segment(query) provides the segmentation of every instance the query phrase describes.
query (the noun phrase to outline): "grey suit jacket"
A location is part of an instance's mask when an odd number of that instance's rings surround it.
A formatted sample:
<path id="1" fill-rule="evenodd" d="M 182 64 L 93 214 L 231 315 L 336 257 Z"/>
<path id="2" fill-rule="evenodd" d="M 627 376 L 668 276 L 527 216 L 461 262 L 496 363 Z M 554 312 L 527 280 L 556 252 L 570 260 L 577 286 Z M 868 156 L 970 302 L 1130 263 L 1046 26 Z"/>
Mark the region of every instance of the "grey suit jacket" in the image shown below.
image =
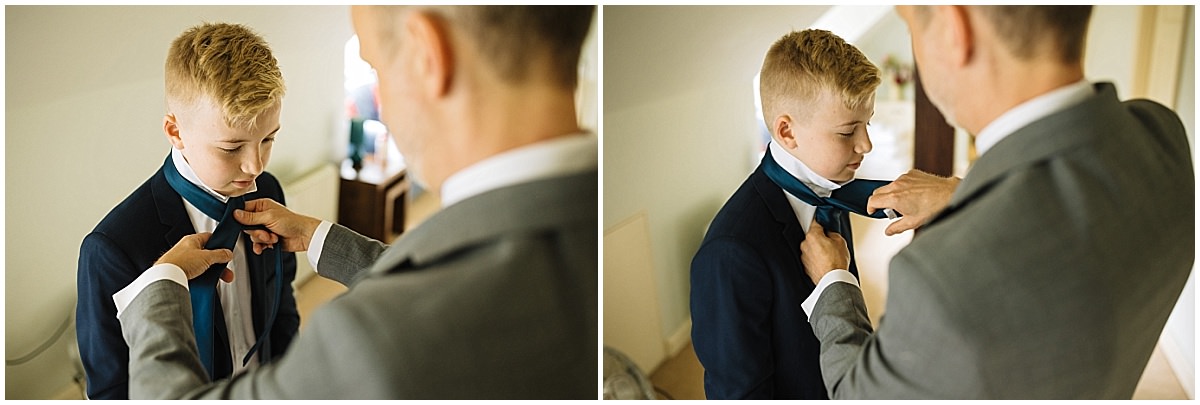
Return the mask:
<path id="1" fill-rule="evenodd" d="M 818 299 L 811 321 L 822 347 L 821 364 L 827 387 L 833 398 L 1050 398 L 1129 399 L 1192 267 L 1194 256 L 1194 173 L 1184 129 L 1174 112 L 1146 100 L 1120 102 L 1111 83 L 1095 84 L 1096 94 L 1083 103 L 1033 123 L 1008 136 L 980 158 L 952 196 L 949 206 L 891 261 L 885 317 L 873 334 L 859 289 L 837 282 Z"/>
<path id="2" fill-rule="evenodd" d="M 597 172 L 592 172 L 511 186 L 479 195 L 444 209 L 388 247 L 337 225 L 330 229 L 318 266 L 322 275 L 350 286 L 349 291 L 319 309 L 282 359 L 249 373 L 209 385 L 197 356 L 191 329 L 190 302 L 185 288 L 167 280 L 153 283 L 134 299 L 120 317 L 124 336 L 130 348 L 130 393 L 132 398 L 469 398 L 550 398 L 595 399 L 597 395 Z"/>

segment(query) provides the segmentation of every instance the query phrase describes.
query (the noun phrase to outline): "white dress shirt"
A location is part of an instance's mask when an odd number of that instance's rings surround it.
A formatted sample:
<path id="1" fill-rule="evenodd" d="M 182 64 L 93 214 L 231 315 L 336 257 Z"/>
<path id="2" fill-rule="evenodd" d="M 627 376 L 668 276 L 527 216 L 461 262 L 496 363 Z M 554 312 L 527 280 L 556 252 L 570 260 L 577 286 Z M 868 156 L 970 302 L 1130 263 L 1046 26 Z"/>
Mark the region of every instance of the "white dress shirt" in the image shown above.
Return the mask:
<path id="1" fill-rule="evenodd" d="M 595 135 L 590 133 L 579 133 L 555 138 L 527 145 L 497 154 L 464 168 L 447 178 L 441 188 L 441 204 L 443 209 L 459 202 L 492 190 L 524 183 L 596 170 L 598 166 L 598 141 Z M 325 240 L 332 225 L 330 221 L 322 221 L 313 235 L 307 254 L 310 264 L 319 272 L 317 265 Z"/>
<path id="2" fill-rule="evenodd" d="M 240 237 L 233 250 L 234 258 L 227 266 L 234 274 L 236 280 L 232 283 L 218 282 L 216 288 L 229 337 L 234 376 L 258 365 L 258 353 L 254 354 L 246 365 L 242 366 L 242 359 L 254 344 L 257 338 L 254 331 L 248 265 L 246 259 L 244 242 Z M 118 316 L 133 298 L 150 283 L 164 278 L 172 280 L 187 288 L 187 279 L 182 269 L 172 264 L 155 265 L 145 272 L 133 283 L 120 291 L 113 296 L 118 310 Z M 179 151 L 172 147 L 172 159 L 179 173 L 188 181 L 198 186 L 207 193 L 223 202 L 228 202 L 228 197 L 221 195 L 201 181 Z M 209 217 L 185 199 L 181 198 L 196 233 L 213 232 L 218 222 Z M 249 192 L 257 191 L 256 183 L 251 185 Z"/>
<path id="3" fill-rule="evenodd" d="M 1002 114 L 986 126 L 975 138 L 976 149 L 980 157 L 1005 138 L 1020 129 L 1036 121 L 1081 103 L 1094 94 L 1094 87 L 1085 79 L 1053 90 L 1018 105 Z M 824 289 L 835 282 L 846 282 L 859 286 L 856 278 L 846 270 L 834 270 L 823 277 L 810 295 L 802 304 L 803 310 L 811 317 L 812 310 Z"/>

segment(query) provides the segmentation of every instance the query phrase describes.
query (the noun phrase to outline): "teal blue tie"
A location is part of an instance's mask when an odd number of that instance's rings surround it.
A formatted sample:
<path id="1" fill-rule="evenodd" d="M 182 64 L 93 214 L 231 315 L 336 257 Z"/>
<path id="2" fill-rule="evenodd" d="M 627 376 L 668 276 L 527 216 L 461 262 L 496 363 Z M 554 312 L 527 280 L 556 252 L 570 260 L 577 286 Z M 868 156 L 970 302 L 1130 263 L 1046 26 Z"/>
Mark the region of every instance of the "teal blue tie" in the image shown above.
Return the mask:
<path id="1" fill-rule="evenodd" d="M 234 212 L 239 209 L 244 209 L 245 201 L 243 196 L 229 198 L 227 203 L 223 203 L 218 199 L 184 178 L 176 168 L 171 155 L 168 155 L 163 167 L 164 174 L 170 186 L 186 200 L 210 218 L 219 222 L 204 249 L 228 249 L 232 251 L 243 229 L 266 229 L 261 226 L 244 226 L 234 219 Z M 211 379 L 218 379 L 214 368 L 214 344 L 215 322 L 221 309 L 216 289 L 220 276 L 226 267 L 226 263 L 220 263 L 212 266 L 199 276 L 189 281 L 189 287 L 193 312 L 193 323 L 200 359 Z M 277 248 L 275 252 L 276 293 L 270 316 L 261 335 L 243 359 L 244 366 L 268 337 L 276 316 L 282 291 L 282 258 Z"/>
<path id="2" fill-rule="evenodd" d="M 762 162 L 763 171 L 772 182 L 805 203 L 816 208 L 815 220 L 828 231 L 837 232 L 846 240 L 851 256 L 850 271 L 857 274 L 853 251 L 853 242 L 849 219 L 846 213 L 851 212 L 873 218 L 888 218 L 884 210 L 878 210 L 871 214 L 867 214 L 866 209 L 867 201 L 876 188 L 892 183 L 888 181 L 857 179 L 853 180 L 834 191 L 830 197 L 820 197 L 805 184 L 791 175 L 774 160 L 768 147 Z"/>

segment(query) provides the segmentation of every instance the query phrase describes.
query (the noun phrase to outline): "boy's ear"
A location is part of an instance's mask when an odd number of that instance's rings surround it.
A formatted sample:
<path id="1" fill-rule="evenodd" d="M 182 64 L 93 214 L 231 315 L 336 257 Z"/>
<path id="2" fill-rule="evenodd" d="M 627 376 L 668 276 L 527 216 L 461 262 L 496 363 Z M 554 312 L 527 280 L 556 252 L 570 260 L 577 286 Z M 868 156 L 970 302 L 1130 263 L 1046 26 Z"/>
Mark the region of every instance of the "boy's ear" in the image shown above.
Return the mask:
<path id="1" fill-rule="evenodd" d="M 184 149 L 184 145 L 180 135 L 176 117 L 172 113 L 168 113 L 164 116 L 163 129 L 168 140 L 175 149 L 182 150 Z"/>
<path id="2" fill-rule="evenodd" d="M 781 145 L 788 149 L 795 149 L 798 145 L 793 131 L 794 127 L 791 117 L 785 114 L 777 117 L 773 123 L 773 130 Z"/>
<path id="3" fill-rule="evenodd" d="M 413 48 L 413 67 L 418 76 L 423 88 L 432 96 L 440 97 L 448 93 L 454 76 L 454 59 L 449 36 L 444 23 L 433 15 L 425 12 L 418 12 L 409 13 L 405 23 Z"/>

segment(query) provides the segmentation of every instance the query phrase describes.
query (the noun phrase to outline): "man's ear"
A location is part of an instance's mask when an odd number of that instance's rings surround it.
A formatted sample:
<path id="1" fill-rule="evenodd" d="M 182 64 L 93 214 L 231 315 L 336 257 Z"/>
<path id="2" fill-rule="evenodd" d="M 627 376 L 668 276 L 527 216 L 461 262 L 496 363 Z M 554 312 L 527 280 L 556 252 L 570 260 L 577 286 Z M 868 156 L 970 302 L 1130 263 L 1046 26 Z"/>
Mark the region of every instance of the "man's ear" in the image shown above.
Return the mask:
<path id="1" fill-rule="evenodd" d="M 405 20 L 405 28 L 408 34 L 413 49 L 412 60 L 414 70 L 418 75 L 423 88 L 432 95 L 436 97 L 444 96 L 450 89 L 454 76 L 454 60 L 451 40 L 446 29 L 446 25 L 444 21 L 435 15 L 424 11 L 417 11 L 408 14 Z"/>
<path id="2" fill-rule="evenodd" d="M 179 129 L 176 117 L 171 112 L 164 115 L 163 128 L 165 134 L 168 140 L 175 149 L 182 150 L 184 149 L 184 144 L 180 135 Z"/>
<path id="3" fill-rule="evenodd" d="M 790 150 L 796 148 L 798 144 L 795 138 L 794 130 L 794 126 L 790 115 L 785 114 L 777 117 L 773 122 L 773 133 L 776 134 L 775 137 L 783 147 Z"/>
<path id="4" fill-rule="evenodd" d="M 947 50 L 949 59 L 957 68 L 966 65 L 970 60 L 975 50 L 974 46 L 975 34 L 973 30 L 977 28 L 971 19 L 972 15 L 965 6 L 936 6 L 943 19 L 943 34 L 946 35 L 944 43 L 949 46 Z"/>

